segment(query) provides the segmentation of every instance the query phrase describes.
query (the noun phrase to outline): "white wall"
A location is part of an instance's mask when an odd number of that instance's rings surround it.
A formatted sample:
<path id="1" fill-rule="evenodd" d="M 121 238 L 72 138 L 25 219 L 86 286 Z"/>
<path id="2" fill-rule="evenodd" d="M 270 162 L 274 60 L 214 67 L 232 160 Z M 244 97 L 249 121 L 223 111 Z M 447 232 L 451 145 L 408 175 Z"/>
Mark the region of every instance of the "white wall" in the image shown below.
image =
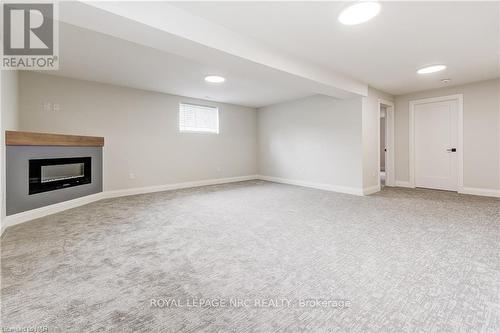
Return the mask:
<path id="1" fill-rule="evenodd" d="M 19 88 L 20 129 L 29 131 L 105 136 L 104 157 L 104 190 L 112 190 L 169 184 L 192 181 L 252 175 L 257 173 L 256 152 L 256 109 L 203 101 L 171 95 L 77 80 L 30 72 L 22 72 L 19 77 Z M 220 135 L 208 134 L 178 133 L 178 102 L 190 102 L 219 107 Z M 43 110 L 43 102 L 59 103 L 60 107 L 58 112 Z M 135 174 L 135 179 L 130 179 L 129 173 Z"/>
<path id="2" fill-rule="evenodd" d="M 0 150 L 0 224 L 1 232 L 3 232 L 5 225 L 2 223 L 6 215 L 5 204 L 5 130 L 16 130 L 18 127 L 18 75 L 17 71 L 1 71 L 1 105 L 0 128 L 1 129 Z"/>
<path id="3" fill-rule="evenodd" d="M 464 104 L 464 187 L 479 189 L 500 189 L 500 80 L 496 79 L 464 85 L 414 93 L 396 97 L 395 116 L 395 150 L 396 180 L 409 182 L 409 100 L 457 94 L 463 94 Z"/>
<path id="4" fill-rule="evenodd" d="M 379 158 L 379 132 L 380 120 L 379 99 L 382 99 L 390 101 L 394 100 L 393 96 L 373 88 L 369 87 L 367 97 L 363 97 L 362 127 L 363 147 L 363 186 L 365 189 L 378 187 L 379 183 L 379 173 L 380 169 Z"/>
<path id="5" fill-rule="evenodd" d="M 15 113 L 2 114 L 2 120 L 13 129 L 105 136 L 104 190 L 112 190 L 256 174 L 310 184 L 320 184 L 335 190 L 356 193 L 378 185 L 378 158 L 379 98 L 393 100 L 392 96 L 372 88 L 369 89 L 368 96 L 344 100 L 318 95 L 262 108 L 258 110 L 238 106 L 201 101 L 170 95 L 27 72 L 19 73 L 19 127 Z M 408 182 L 408 100 L 460 93 L 464 93 L 464 186 L 473 188 L 500 189 L 500 79 L 395 97 L 395 134 L 396 180 Z M 182 134 L 178 132 L 178 104 L 181 101 L 220 106 L 220 135 L 202 134 Z M 43 111 L 43 102 L 60 103 L 60 112 Z M 6 92 L 2 88 L 2 95 L 17 95 L 12 89 Z M 135 179 L 129 179 L 129 173 L 135 173 Z"/>
<path id="6" fill-rule="evenodd" d="M 258 109 L 259 171 L 261 175 L 314 185 L 335 190 L 350 192 L 362 192 L 362 156 L 361 97 L 348 100 L 339 100 L 326 96 L 317 95 Z"/>

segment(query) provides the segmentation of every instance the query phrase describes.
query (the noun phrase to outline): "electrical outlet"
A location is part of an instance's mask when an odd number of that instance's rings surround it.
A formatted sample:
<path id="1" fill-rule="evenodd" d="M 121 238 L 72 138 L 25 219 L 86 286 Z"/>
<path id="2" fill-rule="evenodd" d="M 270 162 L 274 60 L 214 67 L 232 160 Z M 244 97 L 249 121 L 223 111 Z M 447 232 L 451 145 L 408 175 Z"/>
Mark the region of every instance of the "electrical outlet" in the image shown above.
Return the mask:
<path id="1" fill-rule="evenodd" d="M 54 103 L 53 106 L 53 111 L 56 112 L 60 111 L 60 104 L 56 103 Z"/>
<path id="2" fill-rule="evenodd" d="M 129 173 L 129 179 L 130 179 L 132 180 L 136 178 L 135 174 L 133 173 Z"/>

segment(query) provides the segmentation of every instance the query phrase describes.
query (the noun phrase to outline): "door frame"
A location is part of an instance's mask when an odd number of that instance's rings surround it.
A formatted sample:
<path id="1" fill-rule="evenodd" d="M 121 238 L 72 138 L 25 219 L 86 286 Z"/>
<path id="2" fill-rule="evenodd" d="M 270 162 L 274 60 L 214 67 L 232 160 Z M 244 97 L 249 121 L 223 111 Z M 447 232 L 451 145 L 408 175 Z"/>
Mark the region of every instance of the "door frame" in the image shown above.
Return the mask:
<path id="1" fill-rule="evenodd" d="M 414 100 L 409 101 L 409 175 L 411 187 L 416 187 L 415 176 L 415 108 L 417 105 L 430 103 L 457 100 L 458 124 L 458 142 L 457 151 L 458 155 L 457 157 L 458 171 L 457 169 L 458 177 L 458 184 L 457 189 L 459 193 L 463 191 L 463 117 L 463 94 L 454 94 L 456 95 L 451 95 L 429 98 Z"/>
<path id="2" fill-rule="evenodd" d="M 378 180 L 379 188 L 381 188 L 380 171 L 381 154 L 380 153 L 380 129 L 381 107 L 382 105 L 386 107 L 386 129 L 385 127 L 386 135 L 386 163 L 385 168 L 386 178 L 386 182 L 385 186 L 395 186 L 395 149 L 394 126 L 395 106 L 394 102 L 382 99 L 378 99 L 378 129 L 377 133 L 378 149 L 378 171 L 379 175 Z"/>

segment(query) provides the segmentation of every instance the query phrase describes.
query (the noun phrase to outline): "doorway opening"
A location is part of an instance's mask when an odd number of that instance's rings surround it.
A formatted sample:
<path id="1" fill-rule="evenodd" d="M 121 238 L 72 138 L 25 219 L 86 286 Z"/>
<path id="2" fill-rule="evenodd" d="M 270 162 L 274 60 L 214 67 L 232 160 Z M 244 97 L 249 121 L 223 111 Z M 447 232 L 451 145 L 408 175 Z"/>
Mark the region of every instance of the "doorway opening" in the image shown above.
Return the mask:
<path id="1" fill-rule="evenodd" d="M 386 177 L 385 168 L 387 156 L 386 155 L 387 148 L 386 147 L 386 111 L 386 106 L 382 105 L 381 107 L 380 114 L 380 167 L 379 171 L 380 177 L 380 182 L 382 187 L 385 186 L 386 181 Z"/>
<path id="2" fill-rule="evenodd" d="M 379 171 L 379 187 L 388 186 L 395 186 L 394 152 L 394 103 L 390 101 L 379 99 L 378 103 L 379 115 L 378 137 L 379 145 L 378 163 Z"/>

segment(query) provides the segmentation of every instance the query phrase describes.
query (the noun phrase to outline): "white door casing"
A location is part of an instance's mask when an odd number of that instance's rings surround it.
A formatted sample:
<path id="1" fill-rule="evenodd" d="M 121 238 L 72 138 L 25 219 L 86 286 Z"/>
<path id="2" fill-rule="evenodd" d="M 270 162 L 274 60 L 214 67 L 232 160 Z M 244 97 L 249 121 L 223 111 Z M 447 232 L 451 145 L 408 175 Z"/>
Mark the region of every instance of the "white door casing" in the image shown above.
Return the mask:
<path id="1" fill-rule="evenodd" d="M 463 149 L 462 138 L 463 100 L 462 95 L 453 95 L 410 102 L 410 181 L 414 187 L 419 187 L 455 191 L 460 191 L 463 186 Z"/>

